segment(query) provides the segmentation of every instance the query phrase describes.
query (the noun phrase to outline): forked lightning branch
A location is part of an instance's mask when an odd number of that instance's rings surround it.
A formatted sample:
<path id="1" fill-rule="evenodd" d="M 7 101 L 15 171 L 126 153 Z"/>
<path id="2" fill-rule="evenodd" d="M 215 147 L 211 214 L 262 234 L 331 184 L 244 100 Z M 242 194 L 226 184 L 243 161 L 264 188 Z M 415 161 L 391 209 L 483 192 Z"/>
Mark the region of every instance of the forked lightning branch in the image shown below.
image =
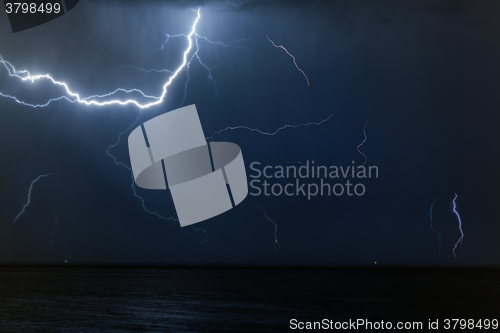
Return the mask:
<path id="1" fill-rule="evenodd" d="M 366 192 L 366 186 L 361 181 L 373 178 L 378 178 L 378 166 L 356 166 L 353 161 L 351 166 L 336 166 L 314 165 L 314 161 L 307 161 L 299 167 L 294 165 L 282 166 L 281 165 L 273 166 L 268 165 L 263 167 L 260 162 L 254 162 L 249 165 L 252 171 L 249 176 L 250 195 L 255 196 L 265 195 L 266 196 L 305 196 L 309 201 L 311 197 L 320 196 L 363 196 Z M 343 179 L 344 181 L 329 181 Z"/>

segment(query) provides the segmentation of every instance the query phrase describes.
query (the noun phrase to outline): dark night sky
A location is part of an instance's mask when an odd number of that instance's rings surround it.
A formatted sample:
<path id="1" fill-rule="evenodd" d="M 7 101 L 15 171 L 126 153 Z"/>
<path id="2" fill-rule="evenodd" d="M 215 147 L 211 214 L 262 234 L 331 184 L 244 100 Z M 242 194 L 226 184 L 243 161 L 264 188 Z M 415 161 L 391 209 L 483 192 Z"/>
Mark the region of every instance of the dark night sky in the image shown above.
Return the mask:
<path id="1" fill-rule="evenodd" d="M 368 157 L 368 164 L 379 167 L 379 178 L 364 181 L 367 193 L 361 197 L 279 197 L 249 196 L 237 208 L 194 226 L 207 230 L 208 242 L 202 243 L 203 233 L 146 213 L 132 191 L 129 171 L 115 164 L 105 151 L 141 112 L 141 123 L 159 114 L 177 108 L 183 99 L 186 71 L 179 73 L 160 108 L 141 110 L 133 106 L 92 107 L 61 101 L 36 109 L 0 97 L 0 263 L 49 263 L 106 264 L 373 265 L 374 260 L 380 265 L 500 265 L 498 193 L 500 77 L 500 3 L 489 1 L 384 1 L 224 2 L 139 2 L 82 0 L 71 12 L 42 26 L 12 34 L 6 15 L 0 15 L 0 55 L 19 69 L 28 69 L 35 74 L 47 73 L 64 81 L 83 96 L 108 92 L 118 88 L 139 88 L 150 94 L 158 94 L 169 73 L 144 74 L 131 69 L 107 71 L 127 65 L 150 69 L 176 69 L 187 45 L 185 38 L 171 39 L 163 51 L 150 52 L 166 41 L 161 31 L 170 34 L 188 33 L 196 15 L 190 8 L 202 7 L 197 32 L 213 41 L 228 42 L 256 36 L 255 43 L 241 42 L 242 48 L 226 48 L 200 40 L 200 58 L 212 69 L 218 91 L 207 78 L 208 73 L 196 60 L 192 63 L 185 105 L 196 104 L 206 136 L 228 126 L 244 125 L 270 132 L 284 125 L 324 120 L 333 112 L 342 110 L 322 125 L 283 130 L 273 137 L 243 130 L 228 131 L 214 137 L 240 145 L 249 175 L 253 160 L 266 165 L 286 165 L 268 154 L 327 166 L 361 164 L 365 158 L 355 150 L 362 140 L 365 122 L 368 139 L 361 148 Z M 42 102 L 63 92 L 44 82 L 32 84 L 10 78 L 3 66 L 0 70 L 0 90 L 31 102 Z M 148 208 L 166 216 L 176 216 L 170 192 L 138 189 Z M 463 254 L 459 249 L 455 260 L 451 250 L 460 235 L 456 217 L 451 210 L 455 192 L 464 230 Z M 54 174 L 35 183 L 30 205 L 15 224 L 11 223 L 26 201 L 30 182 L 45 172 Z M 265 34 L 291 52 L 310 80 L 310 87 L 284 51 L 273 47 Z M 430 230 L 429 209 L 435 198 L 434 226 L 442 235 L 442 259 L 438 255 L 438 236 Z M 110 153 L 129 165 L 126 136 Z M 257 207 L 261 206 L 277 224 L 281 251 L 274 251 L 274 227 Z"/>

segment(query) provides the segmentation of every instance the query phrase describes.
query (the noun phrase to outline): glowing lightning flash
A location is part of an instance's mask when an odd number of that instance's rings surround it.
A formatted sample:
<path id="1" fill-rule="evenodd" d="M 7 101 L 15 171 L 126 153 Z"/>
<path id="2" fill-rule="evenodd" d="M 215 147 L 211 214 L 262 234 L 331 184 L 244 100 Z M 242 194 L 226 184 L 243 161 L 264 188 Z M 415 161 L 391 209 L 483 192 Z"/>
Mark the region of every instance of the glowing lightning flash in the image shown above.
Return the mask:
<path id="1" fill-rule="evenodd" d="M 453 250 L 454 258 L 456 258 L 456 254 L 455 251 L 458 246 L 459 243 L 461 248 L 462 248 L 462 246 L 464 235 L 462 228 L 462 223 L 461 218 L 456 209 L 456 203 L 457 195 L 455 192 L 455 196 L 453 200 L 453 211 L 456 215 L 459 223 L 459 228 L 461 235 L 454 247 Z"/>
<path id="2" fill-rule="evenodd" d="M 303 70 L 298 67 L 295 57 L 284 47 L 281 45 L 276 45 L 266 34 L 266 38 L 272 43 L 274 47 L 283 49 L 290 57 L 292 57 L 294 63 L 296 67 L 304 76 L 307 82 L 307 85 L 310 86 L 310 84 L 307 76 Z"/>
<path id="3" fill-rule="evenodd" d="M 38 176 L 35 180 L 32 181 L 29 189 L 28 196 L 28 200 L 26 204 L 24 206 L 21 212 L 17 215 L 13 221 L 14 224 L 18 219 L 25 211 L 25 210 L 30 203 L 32 190 L 33 188 L 34 183 L 38 181 L 39 179 L 52 175 L 52 173 L 48 174 L 46 174 Z"/>
<path id="4" fill-rule="evenodd" d="M 132 89 L 128 90 L 120 88 L 110 93 L 102 95 L 95 95 L 84 98 L 81 98 L 80 95 L 71 91 L 66 83 L 57 81 L 48 74 L 40 75 L 31 75 L 28 70 L 17 71 L 12 64 L 6 61 L 0 56 L 0 61 L 5 67 L 9 73 L 9 76 L 18 78 L 24 81 L 29 81 L 34 82 L 41 79 L 48 79 L 55 85 L 64 87 L 67 93 L 71 98 L 67 96 L 61 96 L 57 98 L 51 99 L 45 104 L 29 104 L 22 101 L 15 97 L 0 92 L 0 96 L 10 98 L 21 104 L 27 105 L 33 107 L 44 107 L 57 100 L 65 99 L 73 103 L 77 102 L 87 105 L 91 105 L 102 106 L 116 104 L 122 105 L 133 104 L 142 109 L 161 104 L 166 96 L 168 87 L 184 67 L 188 64 L 188 60 L 187 56 L 191 49 L 193 44 L 192 37 L 195 32 L 196 25 L 200 17 L 200 8 L 197 11 L 197 18 L 193 24 L 191 32 L 186 36 L 189 42 L 189 46 L 183 55 L 183 62 L 164 85 L 162 93 L 159 97 L 151 96 L 144 94 L 140 89 Z M 143 98 L 153 99 L 156 101 L 150 103 L 142 104 L 137 101 L 132 99 L 122 100 L 112 100 L 101 102 L 94 100 L 97 98 L 102 98 L 111 96 L 118 92 L 130 93 L 135 92 L 141 94 Z"/>

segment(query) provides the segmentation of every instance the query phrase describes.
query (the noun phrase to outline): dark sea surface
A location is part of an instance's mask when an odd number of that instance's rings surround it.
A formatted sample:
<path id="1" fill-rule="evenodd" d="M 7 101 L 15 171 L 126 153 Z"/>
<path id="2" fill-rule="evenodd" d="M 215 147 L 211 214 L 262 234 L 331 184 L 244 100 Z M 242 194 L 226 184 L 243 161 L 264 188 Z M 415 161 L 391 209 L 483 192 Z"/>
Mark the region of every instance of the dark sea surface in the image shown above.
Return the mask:
<path id="1" fill-rule="evenodd" d="M 48 332 L 89 331 L 237 332 L 275 332 L 290 331 L 290 320 L 294 318 L 300 321 L 316 321 L 324 319 L 343 321 L 362 319 L 374 321 L 422 321 L 426 332 L 428 320 L 449 318 L 500 319 L 500 272 L 496 270 L 412 270 L 379 269 L 178 269 L 54 267 L 0 267 L 0 330 L 5 332 L 40 331 Z"/>

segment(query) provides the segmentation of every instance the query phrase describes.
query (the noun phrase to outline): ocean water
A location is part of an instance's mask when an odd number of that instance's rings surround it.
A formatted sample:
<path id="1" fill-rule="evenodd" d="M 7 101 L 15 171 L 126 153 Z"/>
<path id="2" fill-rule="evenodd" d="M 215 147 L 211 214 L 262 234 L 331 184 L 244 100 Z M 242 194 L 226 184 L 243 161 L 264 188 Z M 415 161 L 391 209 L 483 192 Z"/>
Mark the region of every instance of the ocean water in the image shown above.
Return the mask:
<path id="1" fill-rule="evenodd" d="M 496 270 L 437 270 L 298 269 L 177 269 L 54 267 L 0 267 L 0 331 L 5 332 L 42 331 L 47 332 L 90 331 L 233 332 L 277 332 L 290 331 L 290 319 L 306 322 L 323 320 L 344 321 L 360 319 L 375 321 L 422 321 L 426 332 L 429 320 L 452 318 L 475 319 L 500 319 L 500 272 Z"/>

